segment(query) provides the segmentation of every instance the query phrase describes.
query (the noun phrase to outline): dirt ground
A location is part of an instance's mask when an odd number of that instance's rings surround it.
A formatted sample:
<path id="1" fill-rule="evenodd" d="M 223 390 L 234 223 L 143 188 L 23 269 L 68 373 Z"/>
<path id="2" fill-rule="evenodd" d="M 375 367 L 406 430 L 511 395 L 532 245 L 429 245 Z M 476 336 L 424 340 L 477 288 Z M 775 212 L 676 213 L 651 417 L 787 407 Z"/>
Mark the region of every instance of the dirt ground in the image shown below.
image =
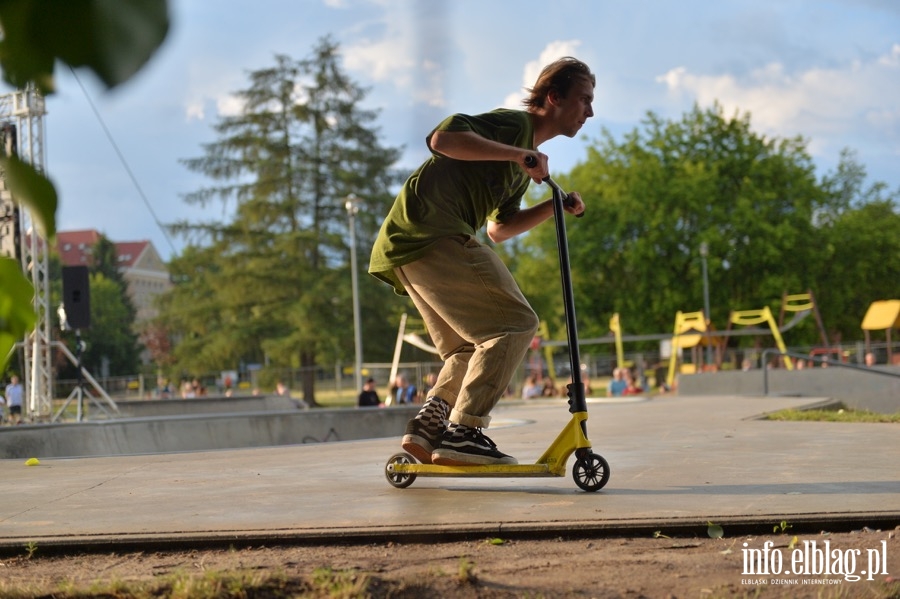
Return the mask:
<path id="1" fill-rule="evenodd" d="M 865 530 L 837 534 L 749 536 L 730 538 L 674 538 L 664 537 L 531 540 L 486 539 L 438 544 L 396 544 L 258 547 L 162 552 L 53 555 L 41 556 L 40 549 L 0 558 L 0 597 L 131 597 L 121 589 L 155 588 L 154 596 L 189 597 L 202 595 L 201 588 L 172 585 L 172 578 L 191 580 L 243 575 L 240 594 L 204 595 L 220 597 L 358 597 L 416 599 L 429 598 L 640 598 L 788 597 L 795 598 L 900 598 L 900 530 L 883 531 Z M 795 556 L 811 570 L 809 574 L 788 574 Z M 829 561 L 831 575 L 813 573 L 825 561 Z M 116 594 L 103 593 L 104 585 L 121 590 Z M 878 574 L 861 574 L 865 569 Z"/>

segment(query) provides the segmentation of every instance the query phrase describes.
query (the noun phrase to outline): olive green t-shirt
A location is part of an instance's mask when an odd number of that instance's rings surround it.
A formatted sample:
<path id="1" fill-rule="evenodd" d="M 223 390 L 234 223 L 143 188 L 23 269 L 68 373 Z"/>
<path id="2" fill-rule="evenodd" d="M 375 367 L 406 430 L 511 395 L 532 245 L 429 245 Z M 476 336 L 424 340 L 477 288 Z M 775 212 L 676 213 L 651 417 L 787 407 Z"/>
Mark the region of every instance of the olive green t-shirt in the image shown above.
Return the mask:
<path id="1" fill-rule="evenodd" d="M 402 266 L 422 257 L 439 238 L 455 235 L 475 235 L 489 220 L 500 222 L 519 211 L 521 200 L 531 180 L 517 162 L 509 161 L 465 161 L 453 159 L 432 151 L 432 155 L 407 179 L 382 225 L 371 254 L 369 273 L 394 287 L 398 295 L 407 293 L 393 272 L 394 267 Z M 498 109 L 479 115 L 456 114 L 447 118 L 430 133 L 427 140 L 429 146 L 434 131 L 470 131 L 491 140 L 526 149 L 533 149 L 533 125 L 531 115 L 524 110 Z"/>

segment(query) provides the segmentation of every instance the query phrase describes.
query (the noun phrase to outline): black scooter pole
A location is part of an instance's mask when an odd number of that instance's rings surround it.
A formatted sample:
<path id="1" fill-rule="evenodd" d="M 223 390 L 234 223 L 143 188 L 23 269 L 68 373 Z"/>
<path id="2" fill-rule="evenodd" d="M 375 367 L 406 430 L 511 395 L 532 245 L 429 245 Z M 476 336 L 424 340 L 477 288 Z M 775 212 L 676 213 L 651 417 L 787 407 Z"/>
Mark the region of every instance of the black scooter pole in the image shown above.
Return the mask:
<path id="1" fill-rule="evenodd" d="M 553 201 L 561 279 L 562 283 L 567 334 L 572 376 L 572 383 L 568 385 L 569 409 L 571 413 L 586 411 L 585 389 L 581 375 L 581 368 L 572 282 L 566 228 L 564 219 L 565 215 L 563 205 L 568 196 L 549 176 L 543 180 L 553 189 Z"/>
<path id="2" fill-rule="evenodd" d="M 581 375 L 581 368 L 573 292 L 566 230 L 564 205 L 570 197 L 548 176 L 543 179 L 553 190 L 552 200 L 556 230 L 561 279 L 562 283 L 568 345 L 572 377 L 572 383 L 567 386 L 569 399 L 570 413 L 587 412 L 584 384 Z M 538 160 L 533 156 L 528 156 L 525 160 L 525 164 L 530 168 L 536 165 Z M 583 212 L 577 216 L 583 216 Z"/>

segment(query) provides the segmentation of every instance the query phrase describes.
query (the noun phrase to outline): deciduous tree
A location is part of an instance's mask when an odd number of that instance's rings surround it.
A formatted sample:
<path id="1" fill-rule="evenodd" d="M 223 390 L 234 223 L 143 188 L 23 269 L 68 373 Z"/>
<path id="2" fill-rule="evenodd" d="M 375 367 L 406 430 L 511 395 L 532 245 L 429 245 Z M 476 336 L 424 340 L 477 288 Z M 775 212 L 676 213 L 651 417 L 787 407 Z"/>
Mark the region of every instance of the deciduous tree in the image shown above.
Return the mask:
<path id="1" fill-rule="evenodd" d="M 567 222 L 581 338 L 609 335 L 609 317 L 619 312 L 624 334 L 669 333 L 677 311 L 701 311 L 704 305 L 700 245 L 707 244 L 711 318 L 716 329 L 725 329 L 730 311 L 770 307 L 777 316 L 783 293 L 793 294 L 814 290 L 820 302 L 852 303 L 839 311 L 857 313 L 859 304 L 897 285 L 897 207 L 870 190 L 864 194 L 858 166 L 844 159 L 842 176 L 818 180 L 804 138 L 769 138 L 752 130 L 750 115 L 725 116 L 719 106 L 708 109 L 695 108 L 678 121 L 667 121 L 650 112 L 640 127 L 617 140 L 607 132 L 589 148 L 587 159 L 558 181 L 566 188 L 581 192 L 587 204 L 587 218 Z M 516 247 L 512 260 L 524 290 L 556 337 L 564 338 L 562 308 L 558 282 L 557 258 L 552 226 L 534 230 Z M 819 334 L 812 317 L 790 333 L 789 344 L 817 344 Z M 848 330 L 849 322 L 837 322 L 836 314 L 828 309 L 826 325 Z M 838 253 L 854 257 L 843 263 L 839 281 L 833 267 Z M 857 330 L 863 314 L 854 314 Z"/>

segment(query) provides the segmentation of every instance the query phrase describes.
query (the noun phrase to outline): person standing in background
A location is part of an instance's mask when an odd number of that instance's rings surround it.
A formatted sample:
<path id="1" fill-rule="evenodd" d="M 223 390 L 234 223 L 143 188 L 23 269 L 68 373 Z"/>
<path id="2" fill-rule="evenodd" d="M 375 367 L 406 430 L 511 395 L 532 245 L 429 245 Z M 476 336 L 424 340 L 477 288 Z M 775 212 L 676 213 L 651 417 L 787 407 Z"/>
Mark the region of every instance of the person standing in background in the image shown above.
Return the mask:
<path id="1" fill-rule="evenodd" d="M 380 400 L 376 389 L 375 380 L 369 377 L 365 382 L 361 391 L 358 396 L 357 407 L 376 407 L 380 405 Z"/>
<path id="2" fill-rule="evenodd" d="M 5 390 L 6 400 L 8 407 L 10 423 L 18 424 L 22 424 L 22 413 L 24 397 L 24 390 L 17 375 L 10 376 L 10 384 L 7 385 Z"/>

